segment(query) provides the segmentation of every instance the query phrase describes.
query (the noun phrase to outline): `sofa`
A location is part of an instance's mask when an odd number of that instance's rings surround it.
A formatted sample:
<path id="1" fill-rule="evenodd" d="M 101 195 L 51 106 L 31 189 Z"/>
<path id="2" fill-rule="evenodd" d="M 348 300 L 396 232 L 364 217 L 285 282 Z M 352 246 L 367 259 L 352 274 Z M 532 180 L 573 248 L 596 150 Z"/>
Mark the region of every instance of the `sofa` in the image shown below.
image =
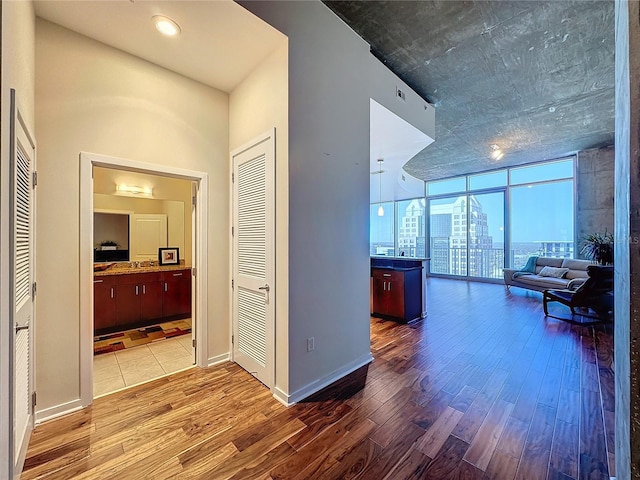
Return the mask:
<path id="1" fill-rule="evenodd" d="M 507 289 L 514 286 L 542 292 L 547 289 L 566 289 L 575 290 L 588 278 L 587 271 L 587 267 L 594 264 L 591 261 L 566 258 L 537 257 L 535 260 L 535 273 L 524 273 L 516 269 L 511 269 L 507 268 L 503 269 L 504 279 Z M 560 271 L 555 269 L 565 269 Z M 546 267 L 552 267 L 543 270 Z M 553 275 L 562 275 L 558 277 Z"/>

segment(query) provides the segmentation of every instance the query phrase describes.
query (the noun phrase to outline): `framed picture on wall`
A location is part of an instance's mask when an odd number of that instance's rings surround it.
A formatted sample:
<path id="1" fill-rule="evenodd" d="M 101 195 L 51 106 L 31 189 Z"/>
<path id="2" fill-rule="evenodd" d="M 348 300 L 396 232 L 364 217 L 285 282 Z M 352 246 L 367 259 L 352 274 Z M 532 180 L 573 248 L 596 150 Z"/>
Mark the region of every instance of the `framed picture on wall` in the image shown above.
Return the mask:
<path id="1" fill-rule="evenodd" d="M 159 265 L 179 265 L 179 248 L 175 247 L 171 247 L 169 248 L 159 248 Z"/>

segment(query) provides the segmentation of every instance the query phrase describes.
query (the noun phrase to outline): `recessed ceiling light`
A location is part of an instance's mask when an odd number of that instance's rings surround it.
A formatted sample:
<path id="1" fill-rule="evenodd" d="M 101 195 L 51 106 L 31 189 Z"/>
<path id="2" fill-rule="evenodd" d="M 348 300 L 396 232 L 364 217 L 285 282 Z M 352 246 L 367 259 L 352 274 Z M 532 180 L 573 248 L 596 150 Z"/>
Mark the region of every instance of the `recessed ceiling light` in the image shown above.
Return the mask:
<path id="1" fill-rule="evenodd" d="M 490 146 L 492 150 L 490 154 L 491 158 L 495 160 L 500 160 L 504 155 L 499 146 L 495 144 L 494 144 Z"/>
<path id="2" fill-rule="evenodd" d="M 161 15 L 157 15 L 152 17 L 154 23 L 157 30 L 164 35 L 169 36 L 175 36 L 179 34 L 181 30 L 179 26 L 176 22 L 169 18 L 165 16 Z"/>

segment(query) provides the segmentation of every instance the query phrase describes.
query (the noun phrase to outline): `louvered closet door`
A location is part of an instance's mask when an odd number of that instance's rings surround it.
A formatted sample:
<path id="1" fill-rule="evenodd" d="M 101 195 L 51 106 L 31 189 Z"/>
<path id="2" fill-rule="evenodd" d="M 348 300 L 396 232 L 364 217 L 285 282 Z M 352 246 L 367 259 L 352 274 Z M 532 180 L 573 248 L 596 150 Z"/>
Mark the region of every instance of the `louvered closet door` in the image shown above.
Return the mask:
<path id="1" fill-rule="evenodd" d="M 273 387 L 275 302 L 274 277 L 274 212 L 275 208 L 274 191 L 274 145 L 273 132 L 250 143 L 249 147 L 232 152 L 234 174 L 233 191 L 233 359 L 268 387 Z"/>
<path id="2" fill-rule="evenodd" d="M 11 249 L 12 254 L 11 263 L 12 298 L 13 314 L 12 322 L 15 348 L 13 358 L 13 418 L 14 474 L 21 471 L 33 424 L 33 407 L 31 401 L 33 389 L 33 333 L 34 329 L 33 272 L 34 229 L 33 224 L 33 175 L 34 147 L 18 116 L 12 113 L 12 158 L 11 163 L 12 177 L 11 202 L 13 235 Z M 15 100 L 12 96 L 12 107 L 15 108 Z"/>

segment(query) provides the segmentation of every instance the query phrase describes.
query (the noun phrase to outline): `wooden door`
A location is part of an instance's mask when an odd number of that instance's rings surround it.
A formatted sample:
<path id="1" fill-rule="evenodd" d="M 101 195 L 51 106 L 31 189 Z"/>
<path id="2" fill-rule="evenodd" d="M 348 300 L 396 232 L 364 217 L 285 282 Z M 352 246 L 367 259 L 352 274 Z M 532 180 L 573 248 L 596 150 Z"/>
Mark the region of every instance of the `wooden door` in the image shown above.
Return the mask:
<path id="1" fill-rule="evenodd" d="M 180 270 L 182 271 L 164 272 L 163 310 L 163 317 L 187 318 L 191 313 L 191 275 L 190 270 Z"/>
<path id="2" fill-rule="evenodd" d="M 117 286 L 116 306 L 117 318 L 117 326 L 125 326 L 137 323 L 140 321 L 140 286 L 136 283 L 119 283 Z"/>
<path id="3" fill-rule="evenodd" d="M 159 280 L 155 280 L 153 281 L 144 281 L 140 286 L 140 321 L 149 321 L 161 319 L 163 312 L 162 304 L 163 296 L 163 283 Z"/>
<path id="4" fill-rule="evenodd" d="M 373 277 L 373 312 L 382 315 L 386 314 L 388 301 L 387 296 L 387 278 L 383 276 L 385 272 L 380 270 L 374 270 Z"/>
<path id="5" fill-rule="evenodd" d="M 274 130 L 232 152 L 233 170 L 233 210 L 232 239 L 233 285 L 232 330 L 233 360 L 270 388 L 274 386 L 275 328 L 275 273 L 274 269 L 275 249 L 275 155 Z"/>
<path id="6" fill-rule="evenodd" d="M 94 330 L 97 331 L 108 328 L 116 326 L 116 303 L 115 299 L 116 293 L 116 287 L 114 281 L 109 277 L 94 278 Z"/>
<path id="7" fill-rule="evenodd" d="M 404 272 L 392 271 L 387 286 L 387 315 L 398 318 L 404 318 L 405 314 L 404 289 Z"/>

